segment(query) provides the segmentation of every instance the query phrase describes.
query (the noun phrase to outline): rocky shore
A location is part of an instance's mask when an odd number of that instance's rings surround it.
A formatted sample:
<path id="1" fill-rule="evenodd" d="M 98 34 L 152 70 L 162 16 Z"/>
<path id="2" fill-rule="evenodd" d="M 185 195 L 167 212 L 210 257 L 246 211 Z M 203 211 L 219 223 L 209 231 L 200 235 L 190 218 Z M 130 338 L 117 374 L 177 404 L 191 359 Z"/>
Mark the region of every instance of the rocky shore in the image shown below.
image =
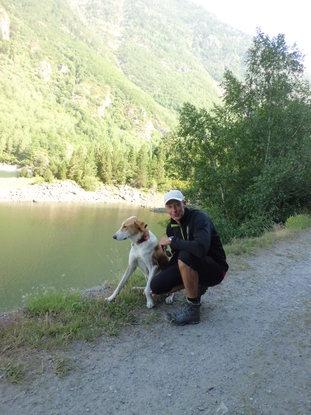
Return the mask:
<path id="1" fill-rule="evenodd" d="M 163 197 L 162 193 L 151 190 L 147 192 L 139 189 L 132 188 L 126 185 L 118 186 L 110 186 L 104 185 L 95 191 L 86 191 L 73 181 L 68 180 L 49 183 L 45 183 L 33 184 L 32 179 L 14 178 L 0 178 L 0 202 L 28 202 L 39 203 L 43 202 L 90 203 L 102 203 L 117 204 L 121 203 L 150 208 L 159 208 L 163 206 Z"/>

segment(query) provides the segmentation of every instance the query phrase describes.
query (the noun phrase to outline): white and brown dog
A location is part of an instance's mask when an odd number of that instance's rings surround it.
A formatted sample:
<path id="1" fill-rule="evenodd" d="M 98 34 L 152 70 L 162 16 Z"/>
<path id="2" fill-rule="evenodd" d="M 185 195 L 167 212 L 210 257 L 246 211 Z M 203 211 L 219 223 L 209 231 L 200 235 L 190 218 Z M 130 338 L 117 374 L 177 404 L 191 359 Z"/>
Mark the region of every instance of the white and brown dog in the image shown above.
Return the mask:
<path id="1" fill-rule="evenodd" d="M 147 229 L 147 225 L 143 222 L 138 220 L 136 216 L 132 216 L 123 222 L 120 229 L 112 237 L 117 240 L 121 240 L 130 239 L 132 243 L 129 255 L 129 264 L 117 287 L 111 296 L 107 298 L 107 301 L 113 301 L 120 292 L 126 283 L 128 279 L 139 266 L 146 278 L 147 282 L 144 292 L 147 300 L 147 308 L 153 308 L 154 304 L 150 287 L 151 280 L 156 273 L 168 264 L 168 258 L 161 248 L 155 235 L 151 231 Z M 166 298 L 166 303 L 171 303 L 173 300 L 173 294 Z"/>

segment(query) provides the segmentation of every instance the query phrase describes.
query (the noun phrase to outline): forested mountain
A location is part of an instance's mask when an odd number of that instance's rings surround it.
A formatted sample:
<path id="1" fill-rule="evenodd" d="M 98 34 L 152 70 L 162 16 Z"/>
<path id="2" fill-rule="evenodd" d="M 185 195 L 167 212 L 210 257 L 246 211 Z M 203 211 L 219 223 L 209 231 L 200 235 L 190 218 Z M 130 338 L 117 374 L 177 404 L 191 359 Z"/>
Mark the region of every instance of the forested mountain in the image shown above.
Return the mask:
<path id="1" fill-rule="evenodd" d="M 209 107 L 219 96 L 219 83 L 226 65 L 239 77 L 242 70 L 243 55 L 251 41 L 246 36 L 221 23 L 201 8 L 185 0 L 113 0 L 0 0 L 0 161 L 11 161 L 33 166 L 36 172 L 50 178 L 54 176 L 61 178 L 69 177 L 82 183 L 84 179 L 97 176 L 103 181 L 127 182 L 136 185 L 147 185 L 146 180 L 139 181 L 127 164 L 129 159 L 140 170 L 138 164 L 148 162 L 154 166 L 150 176 L 163 177 L 161 151 L 158 147 L 158 138 L 176 124 L 176 111 L 186 101 L 200 107 Z M 155 166 L 162 168 L 157 173 Z"/>
<path id="2" fill-rule="evenodd" d="M 243 34 L 221 23 L 200 7 L 195 6 L 190 0 L 181 0 L 158 1 L 146 0 L 138 1 L 134 0 L 100 1 L 71 0 L 71 4 L 77 11 L 84 22 L 91 25 L 99 36 L 103 39 L 113 52 L 119 66 L 127 77 L 151 95 L 155 100 L 166 108 L 175 109 L 180 108 L 182 102 L 190 101 L 199 105 L 209 106 L 218 94 L 218 88 L 215 82 L 221 80 L 226 66 L 239 76 L 243 67 L 242 58 L 251 41 Z"/>

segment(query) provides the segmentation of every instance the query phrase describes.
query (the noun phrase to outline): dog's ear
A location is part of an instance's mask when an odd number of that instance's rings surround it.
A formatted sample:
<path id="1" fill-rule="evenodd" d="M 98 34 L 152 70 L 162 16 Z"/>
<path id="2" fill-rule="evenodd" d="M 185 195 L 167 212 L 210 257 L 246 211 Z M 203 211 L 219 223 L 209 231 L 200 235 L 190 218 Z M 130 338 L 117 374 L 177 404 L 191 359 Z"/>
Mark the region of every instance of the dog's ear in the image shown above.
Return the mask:
<path id="1" fill-rule="evenodd" d="M 136 221 L 134 222 L 136 226 L 137 226 L 139 230 L 144 231 L 147 226 L 148 225 L 143 222 L 138 220 L 134 220 Z"/>

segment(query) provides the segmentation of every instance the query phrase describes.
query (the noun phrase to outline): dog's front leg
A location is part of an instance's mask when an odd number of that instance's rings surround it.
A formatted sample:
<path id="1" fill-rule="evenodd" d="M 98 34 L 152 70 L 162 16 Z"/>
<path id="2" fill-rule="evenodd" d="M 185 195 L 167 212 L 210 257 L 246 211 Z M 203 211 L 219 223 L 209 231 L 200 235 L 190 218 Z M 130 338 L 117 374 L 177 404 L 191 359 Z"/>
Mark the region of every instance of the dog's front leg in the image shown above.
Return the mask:
<path id="1" fill-rule="evenodd" d="M 120 292 L 126 283 L 128 279 L 133 273 L 137 267 L 137 262 L 135 261 L 130 263 L 126 270 L 113 294 L 107 298 L 105 299 L 109 302 L 113 301 Z"/>
<path id="2" fill-rule="evenodd" d="M 157 269 L 157 266 L 152 266 L 149 270 L 148 278 L 146 286 L 144 291 L 147 301 L 147 307 L 149 308 L 153 308 L 154 306 L 154 302 L 152 297 L 152 293 L 150 287 L 151 281 L 155 274 Z"/>

